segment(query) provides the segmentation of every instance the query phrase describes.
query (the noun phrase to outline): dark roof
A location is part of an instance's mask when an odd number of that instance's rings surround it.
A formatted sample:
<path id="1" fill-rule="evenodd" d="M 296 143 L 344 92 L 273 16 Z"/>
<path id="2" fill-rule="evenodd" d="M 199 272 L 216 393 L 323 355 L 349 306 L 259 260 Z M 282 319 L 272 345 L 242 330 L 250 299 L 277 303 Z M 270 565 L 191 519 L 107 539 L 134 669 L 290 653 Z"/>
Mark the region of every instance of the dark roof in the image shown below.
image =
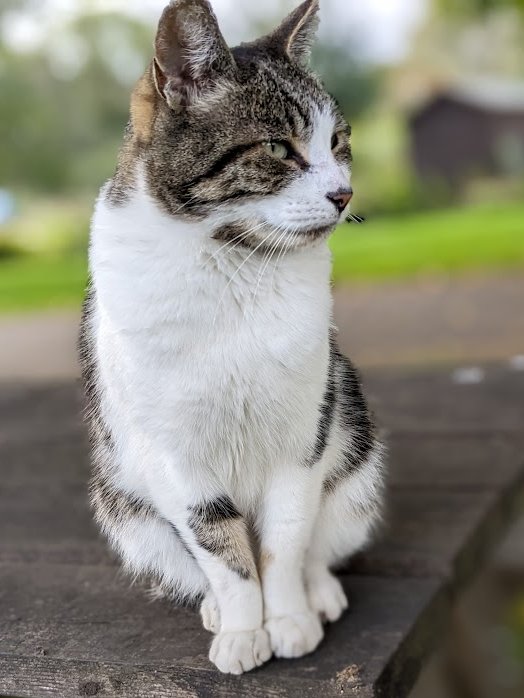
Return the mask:
<path id="1" fill-rule="evenodd" d="M 490 77 L 463 80 L 434 93 L 418 111 L 423 111 L 437 99 L 447 98 L 457 102 L 492 112 L 524 112 L 524 82 Z"/>

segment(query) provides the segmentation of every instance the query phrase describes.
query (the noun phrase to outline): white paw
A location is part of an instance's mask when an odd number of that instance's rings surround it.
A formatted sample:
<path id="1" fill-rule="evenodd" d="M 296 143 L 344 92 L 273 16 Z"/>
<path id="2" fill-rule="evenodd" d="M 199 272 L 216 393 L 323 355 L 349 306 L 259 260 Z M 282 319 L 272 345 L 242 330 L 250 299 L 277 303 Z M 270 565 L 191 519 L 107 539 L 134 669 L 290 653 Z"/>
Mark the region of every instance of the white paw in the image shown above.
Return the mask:
<path id="1" fill-rule="evenodd" d="M 271 650 L 268 635 L 264 629 L 250 631 L 222 632 L 215 637 L 211 645 L 209 658 L 222 673 L 240 674 L 261 665 L 271 658 Z"/>
<path id="2" fill-rule="evenodd" d="M 216 598 L 212 591 L 209 591 L 201 602 L 200 613 L 203 625 L 205 629 L 215 634 L 217 634 L 220 630 L 220 613 L 216 599 Z"/>
<path id="3" fill-rule="evenodd" d="M 322 626 L 317 615 L 310 612 L 266 619 L 265 627 L 269 634 L 273 652 L 278 657 L 292 658 L 302 656 L 311 652 L 318 646 L 323 636 Z"/>
<path id="4" fill-rule="evenodd" d="M 306 581 L 306 590 L 310 608 L 320 616 L 322 620 L 326 620 L 332 622 L 338 620 L 342 614 L 348 607 L 348 601 L 340 582 L 330 571 L 326 570 L 321 574 L 317 575 Z"/>

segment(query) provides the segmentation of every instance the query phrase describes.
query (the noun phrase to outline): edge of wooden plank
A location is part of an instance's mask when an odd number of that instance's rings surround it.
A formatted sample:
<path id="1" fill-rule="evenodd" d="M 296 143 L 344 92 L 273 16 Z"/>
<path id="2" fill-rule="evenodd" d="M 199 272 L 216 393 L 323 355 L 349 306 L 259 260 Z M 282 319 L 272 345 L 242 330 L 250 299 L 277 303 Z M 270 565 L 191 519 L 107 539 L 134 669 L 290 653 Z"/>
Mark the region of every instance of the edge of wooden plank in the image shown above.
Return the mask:
<path id="1" fill-rule="evenodd" d="M 262 669 L 238 676 L 218 674 L 214 671 L 201 670 L 178 666 L 171 668 L 148 665 L 130 665 L 115 663 L 96 662 L 73 659 L 69 660 L 5 655 L 0 655 L 0 695 L 12 698 L 42 698 L 51 696 L 59 698 L 76 698 L 84 696 L 105 696 L 111 698 L 222 698 L 301 698 L 305 696 L 331 698 L 345 694 L 371 698 L 373 694 L 370 686 L 361 687 L 358 675 L 343 672 L 329 680 L 273 677 L 271 684 L 264 676 Z M 21 678 L 25 688 L 20 692 Z M 7 664 L 9 669 L 8 679 L 5 670 Z M 65 664 L 67 673 L 63 671 Z"/>
<path id="2" fill-rule="evenodd" d="M 394 696 L 400 698 L 407 696 L 417 680 L 425 660 L 435 648 L 447 628 L 451 609 L 460 594 L 464 590 L 484 564 L 491 553 L 511 524 L 524 510 L 524 463 L 518 475 L 500 494 L 457 554 L 450 567 L 449 574 L 441 587 L 435 594 L 390 659 L 374 684 L 374 695 L 378 697 Z"/>

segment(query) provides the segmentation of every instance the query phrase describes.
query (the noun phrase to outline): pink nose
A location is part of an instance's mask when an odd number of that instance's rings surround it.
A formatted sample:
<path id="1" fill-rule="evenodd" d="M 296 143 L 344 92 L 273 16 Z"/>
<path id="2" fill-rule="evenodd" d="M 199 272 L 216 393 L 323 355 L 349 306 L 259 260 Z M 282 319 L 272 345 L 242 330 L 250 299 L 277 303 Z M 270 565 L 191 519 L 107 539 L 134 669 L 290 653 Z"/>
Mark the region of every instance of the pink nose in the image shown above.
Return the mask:
<path id="1" fill-rule="evenodd" d="M 340 213 L 344 210 L 350 201 L 353 195 L 353 192 L 351 188 L 345 189 L 339 189 L 338 191 L 329 193 L 326 195 L 329 200 L 333 202 L 337 209 Z"/>

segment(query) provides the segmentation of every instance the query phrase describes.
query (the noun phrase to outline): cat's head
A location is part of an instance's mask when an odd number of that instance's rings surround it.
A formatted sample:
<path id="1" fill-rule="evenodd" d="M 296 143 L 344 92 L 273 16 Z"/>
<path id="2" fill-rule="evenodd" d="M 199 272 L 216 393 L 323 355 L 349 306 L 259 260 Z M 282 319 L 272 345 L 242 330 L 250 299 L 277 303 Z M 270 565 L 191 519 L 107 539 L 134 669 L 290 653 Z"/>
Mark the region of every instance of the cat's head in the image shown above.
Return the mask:
<path id="1" fill-rule="evenodd" d="M 124 157 L 115 183 L 116 194 L 122 194 L 122 183 L 132 186 L 129 164 L 139 158 L 144 164 L 149 192 L 171 216 L 205 221 L 211 237 L 224 240 L 234 239 L 252 247 L 265 246 L 279 239 L 298 247 L 327 236 L 343 216 L 350 198 L 349 173 L 350 158 L 349 128 L 337 106 L 307 66 L 318 23 L 318 0 L 305 0 L 273 33 L 230 50 L 225 41 L 208 0 L 174 0 L 165 8 L 159 23 L 155 44 L 155 58 L 133 93 L 127 147 L 128 159 Z"/>

